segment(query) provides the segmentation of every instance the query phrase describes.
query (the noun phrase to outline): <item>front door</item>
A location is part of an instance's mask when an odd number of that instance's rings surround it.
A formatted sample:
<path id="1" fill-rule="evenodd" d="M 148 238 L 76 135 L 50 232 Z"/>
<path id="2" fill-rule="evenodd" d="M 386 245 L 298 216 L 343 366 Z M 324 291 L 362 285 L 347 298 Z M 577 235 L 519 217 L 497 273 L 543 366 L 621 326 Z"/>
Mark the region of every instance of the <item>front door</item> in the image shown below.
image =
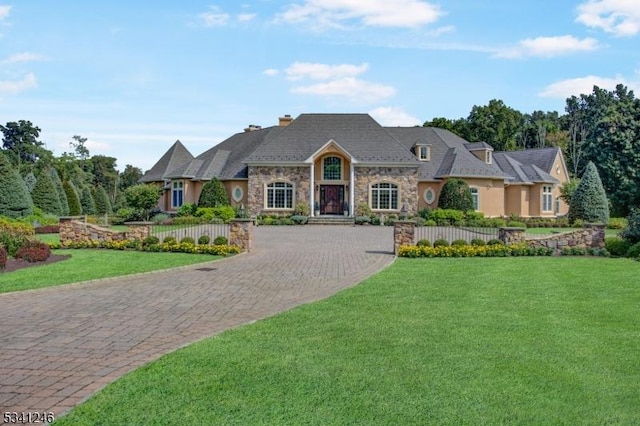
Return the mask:
<path id="1" fill-rule="evenodd" d="M 344 185 L 320 185 L 320 214 L 327 215 L 338 215 L 343 214 L 344 196 Z"/>

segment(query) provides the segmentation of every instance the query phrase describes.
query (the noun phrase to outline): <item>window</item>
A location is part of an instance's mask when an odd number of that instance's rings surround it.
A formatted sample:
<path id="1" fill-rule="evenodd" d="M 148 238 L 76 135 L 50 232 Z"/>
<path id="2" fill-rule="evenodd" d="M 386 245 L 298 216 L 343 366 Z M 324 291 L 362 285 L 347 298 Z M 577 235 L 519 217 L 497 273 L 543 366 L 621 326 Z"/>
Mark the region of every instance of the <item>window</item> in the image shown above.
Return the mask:
<path id="1" fill-rule="evenodd" d="M 418 158 L 422 161 L 430 161 L 430 146 L 428 145 L 417 145 L 416 148 L 418 156 Z"/>
<path id="2" fill-rule="evenodd" d="M 340 157 L 331 156 L 324 158 L 323 163 L 323 180 L 342 180 L 342 161 Z"/>
<path id="3" fill-rule="evenodd" d="M 183 202 L 183 182 L 173 182 L 172 187 L 172 207 L 175 208 L 182 206 Z"/>
<path id="4" fill-rule="evenodd" d="M 487 150 L 486 152 L 485 150 L 485 160 L 486 164 L 491 164 L 492 162 L 492 151 Z"/>
<path id="5" fill-rule="evenodd" d="M 542 201 L 542 211 L 545 212 L 551 212 L 553 207 L 553 202 L 552 187 L 550 186 L 543 186 Z"/>
<path id="6" fill-rule="evenodd" d="M 274 182 L 267 185 L 266 198 L 266 208 L 271 209 L 293 209 L 293 185 L 286 182 Z"/>
<path id="7" fill-rule="evenodd" d="M 238 203 L 238 202 L 242 201 L 243 197 L 243 189 L 239 186 L 235 186 L 232 195 L 233 200 Z"/>
<path id="8" fill-rule="evenodd" d="M 371 186 L 371 209 L 390 210 L 398 210 L 398 186 L 391 183 L 378 183 Z"/>
<path id="9" fill-rule="evenodd" d="M 430 205 L 431 204 L 435 201 L 435 191 L 431 188 L 427 188 L 424 193 L 423 197 L 425 202 Z"/>
<path id="10" fill-rule="evenodd" d="M 477 211 L 478 209 L 479 211 L 479 193 L 477 188 L 470 188 L 473 204 L 473 209 Z"/>

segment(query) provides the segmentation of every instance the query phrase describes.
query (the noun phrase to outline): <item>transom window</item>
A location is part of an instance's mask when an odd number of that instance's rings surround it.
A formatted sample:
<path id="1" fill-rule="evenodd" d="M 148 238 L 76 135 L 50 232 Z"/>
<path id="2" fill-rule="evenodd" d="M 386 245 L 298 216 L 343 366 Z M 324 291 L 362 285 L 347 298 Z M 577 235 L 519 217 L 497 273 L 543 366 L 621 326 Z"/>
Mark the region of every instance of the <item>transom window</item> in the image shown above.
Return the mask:
<path id="1" fill-rule="evenodd" d="M 293 209 L 293 186 L 291 183 L 283 182 L 274 182 L 267 185 L 266 198 L 266 208 L 271 209 Z"/>
<path id="2" fill-rule="evenodd" d="M 477 188 L 470 188 L 473 204 L 473 209 L 477 211 L 478 209 L 479 211 L 479 193 Z"/>
<path id="3" fill-rule="evenodd" d="M 334 156 L 329 157 L 325 157 L 323 161 L 323 180 L 342 180 L 342 158 Z"/>
<path id="4" fill-rule="evenodd" d="M 183 194 L 184 184 L 185 183 L 176 181 L 172 183 L 172 207 L 175 208 L 182 206 L 183 202 Z"/>
<path id="5" fill-rule="evenodd" d="M 371 209 L 388 210 L 398 210 L 398 186 L 394 184 L 384 182 L 386 183 L 381 183 L 373 184 L 371 188 Z"/>
<path id="6" fill-rule="evenodd" d="M 547 212 L 551 212 L 553 208 L 553 203 L 552 186 L 543 186 L 542 201 L 542 211 Z"/>

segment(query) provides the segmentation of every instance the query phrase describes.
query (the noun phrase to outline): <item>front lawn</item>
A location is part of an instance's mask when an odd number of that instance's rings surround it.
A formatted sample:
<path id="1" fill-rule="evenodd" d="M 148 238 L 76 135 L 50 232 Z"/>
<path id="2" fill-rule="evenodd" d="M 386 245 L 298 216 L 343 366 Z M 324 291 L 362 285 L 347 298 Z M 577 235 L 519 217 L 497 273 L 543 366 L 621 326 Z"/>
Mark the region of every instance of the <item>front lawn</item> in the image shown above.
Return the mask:
<path id="1" fill-rule="evenodd" d="M 34 266 L 8 273 L 0 272 L 0 293 L 45 287 L 76 282 L 152 271 L 216 260 L 221 257 L 203 254 L 169 253 L 157 253 L 130 251 L 102 250 L 53 250 L 52 254 L 71 255 L 70 259 L 51 264 L 39 266 Z"/>
<path id="2" fill-rule="evenodd" d="M 640 424 L 640 330 L 638 320 L 640 263 L 624 259 L 553 257 L 549 258 L 486 258 L 400 259 L 377 276 L 324 301 L 306 305 L 274 317 L 221 334 L 165 356 L 113 383 L 57 423 L 61 425 L 198 424 L 312 424 L 324 425 L 495 424 Z"/>

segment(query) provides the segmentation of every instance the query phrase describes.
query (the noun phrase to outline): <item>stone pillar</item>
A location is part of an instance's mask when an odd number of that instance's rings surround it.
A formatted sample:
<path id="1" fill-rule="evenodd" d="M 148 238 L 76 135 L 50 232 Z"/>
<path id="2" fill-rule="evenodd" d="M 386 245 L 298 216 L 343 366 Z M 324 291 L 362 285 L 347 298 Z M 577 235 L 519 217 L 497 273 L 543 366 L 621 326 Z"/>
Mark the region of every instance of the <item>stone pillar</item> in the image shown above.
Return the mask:
<path id="1" fill-rule="evenodd" d="M 128 240 L 143 240 L 151 235 L 151 227 L 153 224 L 153 222 L 125 222 L 124 224 L 130 228 L 125 234 L 125 238 Z"/>
<path id="2" fill-rule="evenodd" d="M 525 236 L 525 228 L 499 228 L 498 238 L 506 245 L 521 243 L 526 241 Z"/>
<path id="3" fill-rule="evenodd" d="M 583 225 L 585 230 L 589 231 L 591 237 L 591 241 L 586 242 L 587 247 L 598 248 L 605 248 L 605 232 L 606 226 L 601 223 L 589 223 Z"/>
<path id="4" fill-rule="evenodd" d="M 253 233 L 253 221 L 250 219 L 242 219 L 238 218 L 232 220 L 230 224 L 229 244 L 238 246 L 243 251 L 250 252 L 252 247 Z"/>
<path id="5" fill-rule="evenodd" d="M 394 253 L 397 257 L 401 245 L 414 245 L 415 227 L 415 221 L 407 220 L 405 221 L 399 220 L 394 223 Z"/>

